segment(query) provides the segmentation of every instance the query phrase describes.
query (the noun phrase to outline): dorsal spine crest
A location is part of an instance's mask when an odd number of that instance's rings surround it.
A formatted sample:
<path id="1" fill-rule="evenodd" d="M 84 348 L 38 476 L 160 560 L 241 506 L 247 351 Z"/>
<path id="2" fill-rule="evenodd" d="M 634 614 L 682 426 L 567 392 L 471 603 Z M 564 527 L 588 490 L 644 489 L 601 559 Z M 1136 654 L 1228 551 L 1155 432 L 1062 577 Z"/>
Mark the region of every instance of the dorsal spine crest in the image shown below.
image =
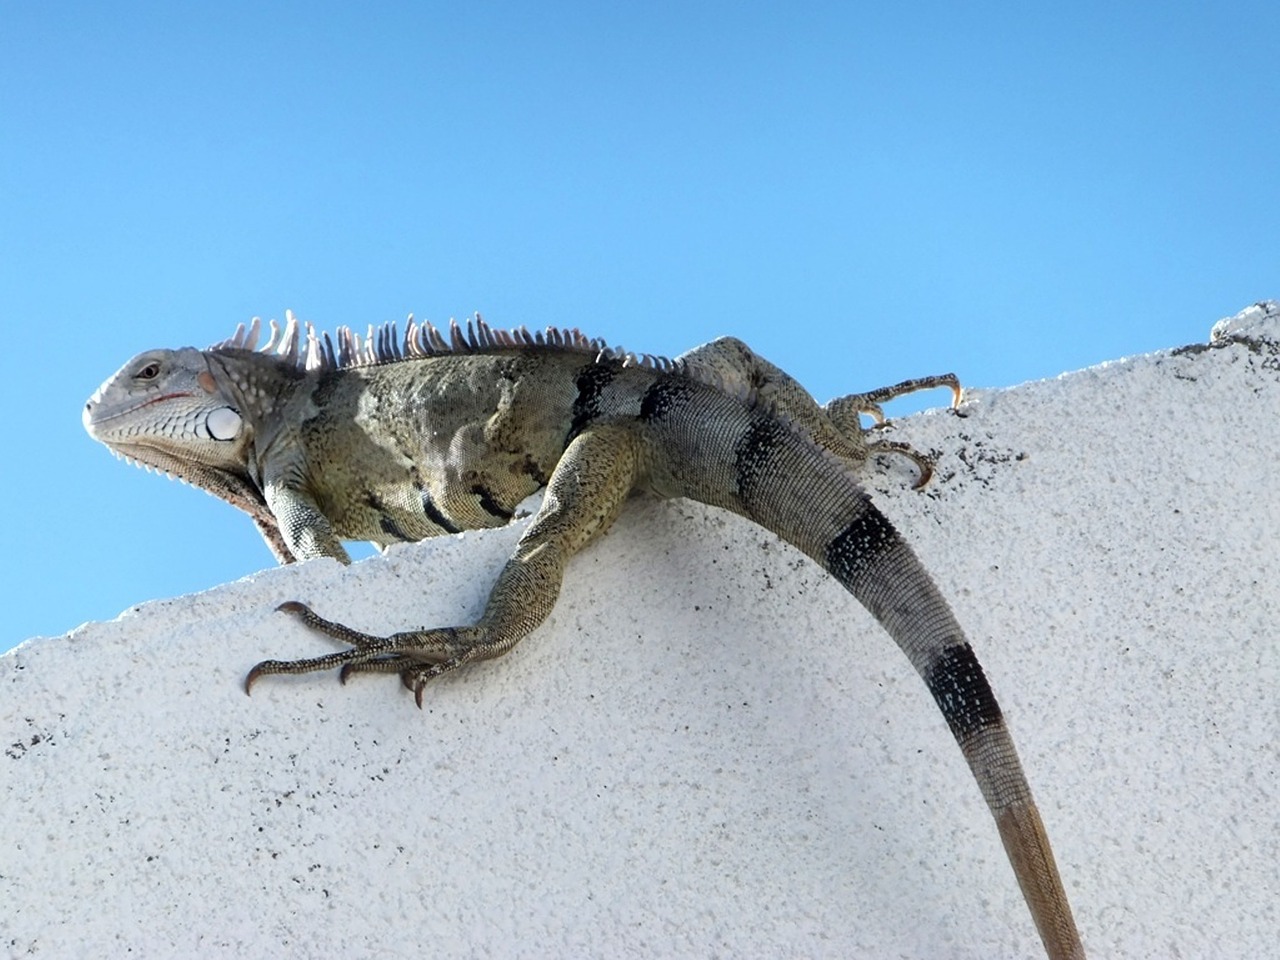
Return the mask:
<path id="1" fill-rule="evenodd" d="M 376 326 L 370 325 L 363 336 L 347 326 L 339 326 L 332 336 L 327 332 L 318 332 L 310 322 L 302 322 L 290 311 L 286 311 L 283 327 L 274 319 L 267 321 L 270 333 L 261 348 L 262 320 L 255 316 L 247 326 L 241 322 L 232 336 L 209 347 L 209 351 L 242 350 L 273 356 L 304 371 L 341 369 L 443 355 L 529 349 L 545 349 L 576 352 L 593 357 L 596 361 L 617 360 L 625 366 L 638 366 L 664 373 L 685 373 L 683 362 L 652 354 L 634 354 L 619 347 L 610 347 L 602 338 L 589 338 L 578 329 L 550 327 L 532 333 L 524 325 L 509 330 L 491 327 L 478 313 L 463 326 L 451 318 L 447 338 L 435 325 L 408 316 L 403 336 L 399 335 L 395 321 Z"/>

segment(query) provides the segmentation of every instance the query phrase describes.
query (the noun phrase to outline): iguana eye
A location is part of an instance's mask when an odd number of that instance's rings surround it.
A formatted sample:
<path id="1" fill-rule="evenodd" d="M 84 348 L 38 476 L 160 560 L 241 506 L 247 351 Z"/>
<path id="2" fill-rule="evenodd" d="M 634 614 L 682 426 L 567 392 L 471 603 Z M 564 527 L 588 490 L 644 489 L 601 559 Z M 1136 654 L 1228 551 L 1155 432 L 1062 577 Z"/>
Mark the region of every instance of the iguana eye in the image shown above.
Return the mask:
<path id="1" fill-rule="evenodd" d="M 152 361 L 135 373 L 135 379 L 142 380 L 151 380 L 160 374 L 160 365 L 158 361 Z"/>

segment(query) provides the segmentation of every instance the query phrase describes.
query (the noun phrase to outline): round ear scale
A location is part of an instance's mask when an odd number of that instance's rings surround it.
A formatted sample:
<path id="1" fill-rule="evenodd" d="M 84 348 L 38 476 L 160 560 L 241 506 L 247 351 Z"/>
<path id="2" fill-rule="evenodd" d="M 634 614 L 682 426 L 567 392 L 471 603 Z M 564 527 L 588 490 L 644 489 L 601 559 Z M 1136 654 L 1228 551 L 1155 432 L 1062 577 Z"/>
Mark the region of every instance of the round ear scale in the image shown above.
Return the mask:
<path id="1" fill-rule="evenodd" d="M 208 416 L 205 424 L 207 432 L 212 439 L 220 441 L 227 441 L 234 440 L 239 434 L 243 421 L 238 412 L 229 407 L 222 407 L 212 411 Z"/>

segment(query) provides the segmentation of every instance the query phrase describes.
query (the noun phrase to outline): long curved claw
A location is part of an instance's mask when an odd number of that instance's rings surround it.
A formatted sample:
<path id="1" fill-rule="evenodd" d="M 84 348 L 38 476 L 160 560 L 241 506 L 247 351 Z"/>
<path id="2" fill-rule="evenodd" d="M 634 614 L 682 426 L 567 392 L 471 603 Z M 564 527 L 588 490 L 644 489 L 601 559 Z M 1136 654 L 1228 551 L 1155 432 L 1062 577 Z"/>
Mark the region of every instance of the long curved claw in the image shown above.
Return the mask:
<path id="1" fill-rule="evenodd" d="M 912 490 L 917 491 L 924 488 L 929 482 L 933 476 L 934 470 L 932 463 L 928 462 L 921 462 L 917 461 L 920 467 L 920 474 L 916 481 L 912 486 Z"/>
<path id="2" fill-rule="evenodd" d="M 445 664 L 435 664 L 425 667 L 406 670 L 402 674 L 402 679 L 406 687 L 412 690 L 416 705 L 420 711 L 423 707 L 423 693 L 427 683 L 439 676 L 448 669 L 437 669 L 446 666 Z"/>
<path id="3" fill-rule="evenodd" d="M 958 379 L 953 376 L 953 381 L 948 384 L 951 387 L 953 396 L 951 409 L 958 409 L 961 403 L 963 391 Z"/>
<path id="4" fill-rule="evenodd" d="M 474 657 L 472 653 L 463 653 L 438 662 L 425 664 L 420 662 L 403 670 L 401 674 L 404 685 L 414 693 L 415 701 L 420 710 L 423 705 L 423 691 L 427 683 L 470 662 Z"/>
<path id="5" fill-rule="evenodd" d="M 912 461 L 918 468 L 920 475 L 912 486 L 912 490 L 920 490 L 928 483 L 934 474 L 935 463 L 934 458 L 918 451 L 906 443 L 895 441 L 877 439 L 868 444 L 868 451 L 873 454 L 884 454 L 891 453 L 900 455 Z"/>

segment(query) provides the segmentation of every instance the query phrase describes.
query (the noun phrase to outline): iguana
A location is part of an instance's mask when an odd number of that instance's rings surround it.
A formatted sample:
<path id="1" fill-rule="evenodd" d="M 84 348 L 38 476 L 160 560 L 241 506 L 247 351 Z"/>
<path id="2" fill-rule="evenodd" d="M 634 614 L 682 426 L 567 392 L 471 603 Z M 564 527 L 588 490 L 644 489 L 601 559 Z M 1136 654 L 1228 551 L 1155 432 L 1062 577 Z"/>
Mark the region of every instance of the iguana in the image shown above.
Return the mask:
<path id="1" fill-rule="evenodd" d="M 447 337 L 431 325 L 409 322 L 402 338 L 393 325 L 321 337 L 290 315 L 259 350 L 259 321 L 209 349 L 152 350 L 133 358 L 92 396 L 82 415 L 87 431 L 119 455 L 202 487 L 249 514 L 281 563 L 326 556 L 349 562 L 341 539 L 387 544 L 507 524 L 524 499 L 545 486 L 545 495 L 497 580 L 477 623 L 374 637 L 321 617 L 298 601 L 279 608 L 350 648 L 310 659 L 260 662 L 246 675 L 246 692 L 262 676 L 339 667 L 342 680 L 356 673 L 397 673 L 421 706 L 424 683 L 465 664 L 502 655 L 545 620 L 555 603 L 569 557 L 609 527 L 633 490 L 695 500 L 739 513 L 799 548 L 852 593 L 888 631 L 926 682 L 982 790 L 1048 955 L 1056 960 L 1084 955 L 1047 837 L 1000 709 L 959 623 L 914 553 L 858 482 L 869 455 L 881 449 L 908 455 L 927 473 L 929 460 L 905 446 L 869 438 L 859 414 L 880 416 L 879 403 L 908 390 L 959 383 L 951 376 L 927 378 L 818 405 L 798 382 L 733 338 L 720 338 L 671 360 L 616 350 L 575 330 L 497 330 L 478 318 L 464 329 L 453 322 Z"/>

